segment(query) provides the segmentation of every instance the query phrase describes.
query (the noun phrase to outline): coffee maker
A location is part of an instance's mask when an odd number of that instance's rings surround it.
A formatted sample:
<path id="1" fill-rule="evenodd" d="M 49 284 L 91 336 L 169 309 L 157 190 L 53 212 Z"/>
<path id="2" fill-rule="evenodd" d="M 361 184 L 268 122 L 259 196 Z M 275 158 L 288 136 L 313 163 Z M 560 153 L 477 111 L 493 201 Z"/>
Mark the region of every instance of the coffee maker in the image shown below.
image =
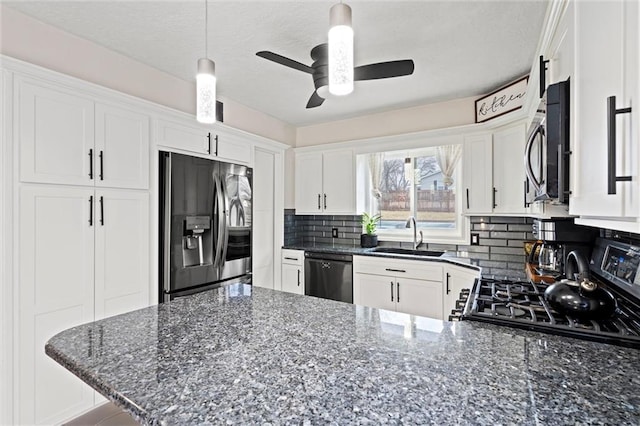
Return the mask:
<path id="1" fill-rule="evenodd" d="M 583 254 L 586 258 L 590 257 L 592 245 L 599 232 L 595 229 L 574 224 L 573 218 L 563 218 L 561 219 L 535 219 L 533 225 L 533 234 L 537 241 L 532 248 L 528 259 L 527 272 L 529 278 L 538 281 L 552 282 L 564 278 L 566 256 L 572 251 L 577 251 Z"/>

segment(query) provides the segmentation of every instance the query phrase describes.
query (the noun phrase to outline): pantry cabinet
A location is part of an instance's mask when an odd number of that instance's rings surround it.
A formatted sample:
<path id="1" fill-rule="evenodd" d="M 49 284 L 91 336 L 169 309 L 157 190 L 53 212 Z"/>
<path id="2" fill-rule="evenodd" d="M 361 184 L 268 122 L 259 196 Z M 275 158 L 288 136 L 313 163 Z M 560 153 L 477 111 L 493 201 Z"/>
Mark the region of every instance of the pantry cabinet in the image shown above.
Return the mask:
<path id="1" fill-rule="evenodd" d="M 581 217 L 577 222 L 636 232 L 640 229 L 640 201 L 637 196 L 640 192 L 638 180 L 639 144 L 638 124 L 640 120 L 638 75 L 640 56 L 639 20 L 638 2 L 632 1 L 616 2 L 587 2 L 575 1 L 574 5 L 575 11 L 575 100 L 574 104 L 575 118 L 574 135 L 572 139 L 572 167 L 574 171 L 572 195 L 570 201 L 570 213 Z"/>
<path id="2" fill-rule="evenodd" d="M 282 285 L 281 290 L 284 291 L 299 294 L 304 294 L 304 251 L 300 250 L 282 249 Z"/>
<path id="3" fill-rule="evenodd" d="M 355 197 L 354 158 L 352 150 L 336 150 L 338 151 L 312 152 L 296 153 L 295 166 L 295 205 L 297 214 L 356 214 Z"/>
<path id="4" fill-rule="evenodd" d="M 525 128 L 524 123 L 498 128 L 489 133 L 465 136 L 463 155 L 463 164 L 464 196 L 463 206 L 465 214 L 471 215 L 480 214 L 523 214 L 528 212 L 528 207 L 525 203 L 525 173 L 524 168 Z"/>
<path id="5" fill-rule="evenodd" d="M 86 188 L 55 185 L 27 185 L 20 187 L 19 267 L 20 276 L 18 321 L 19 355 L 17 362 L 17 380 L 20 385 L 20 423 L 27 424 L 54 423 L 94 405 L 94 393 L 90 388 L 47 357 L 44 352 L 45 342 L 58 332 L 77 325 L 148 306 L 149 302 L 149 211 L 148 194 L 143 191 Z"/>
<path id="6" fill-rule="evenodd" d="M 14 84 L 18 105 L 15 121 L 16 136 L 19 141 L 20 171 L 20 180 L 24 182 L 46 183 L 148 189 L 149 185 L 149 117 L 121 107 L 98 103 L 68 88 L 26 77 L 16 76 Z"/>

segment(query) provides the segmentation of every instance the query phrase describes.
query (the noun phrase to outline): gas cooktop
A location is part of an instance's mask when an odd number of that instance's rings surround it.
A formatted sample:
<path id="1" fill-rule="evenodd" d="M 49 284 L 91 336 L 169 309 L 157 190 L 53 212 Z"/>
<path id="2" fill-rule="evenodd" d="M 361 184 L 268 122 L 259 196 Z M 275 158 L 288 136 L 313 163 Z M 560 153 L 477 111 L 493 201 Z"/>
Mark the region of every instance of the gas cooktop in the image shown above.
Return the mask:
<path id="1" fill-rule="evenodd" d="M 580 338 L 631 347 L 640 348 L 640 308 L 630 300 L 617 294 L 618 308 L 616 312 L 611 318 L 604 320 L 588 320 L 576 318 L 560 313 L 550 307 L 544 297 L 544 291 L 550 284 L 541 282 L 502 280 L 487 278 L 480 278 L 470 293 L 461 320 L 473 320 Z"/>

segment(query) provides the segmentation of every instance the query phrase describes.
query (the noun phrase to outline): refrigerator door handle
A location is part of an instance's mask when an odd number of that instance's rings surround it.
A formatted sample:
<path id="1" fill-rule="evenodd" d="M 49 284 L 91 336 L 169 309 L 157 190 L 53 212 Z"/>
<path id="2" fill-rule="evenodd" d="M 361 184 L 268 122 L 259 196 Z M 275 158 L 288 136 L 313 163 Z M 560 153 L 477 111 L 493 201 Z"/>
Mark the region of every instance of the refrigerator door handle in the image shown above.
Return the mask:
<path id="1" fill-rule="evenodd" d="M 220 266 L 223 267 L 226 261 L 227 250 L 229 239 L 229 222 L 227 218 L 227 212 L 229 211 L 228 198 L 228 194 L 226 188 L 226 184 L 225 180 L 220 179 L 220 182 L 222 190 L 223 208 L 222 217 L 224 221 L 224 240 L 220 262 Z"/>
<path id="2" fill-rule="evenodd" d="M 224 196 L 222 192 L 222 186 L 218 176 L 214 176 L 214 184 L 217 200 L 216 205 L 217 209 L 214 213 L 218 220 L 218 227 L 216 237 L 216 242 L 214 263 L 213 264 L 214 268 L 221 266 L 221 258 L 222 248 L 224 237 L 224 222 L 225 218 L 224 213 Z"/>

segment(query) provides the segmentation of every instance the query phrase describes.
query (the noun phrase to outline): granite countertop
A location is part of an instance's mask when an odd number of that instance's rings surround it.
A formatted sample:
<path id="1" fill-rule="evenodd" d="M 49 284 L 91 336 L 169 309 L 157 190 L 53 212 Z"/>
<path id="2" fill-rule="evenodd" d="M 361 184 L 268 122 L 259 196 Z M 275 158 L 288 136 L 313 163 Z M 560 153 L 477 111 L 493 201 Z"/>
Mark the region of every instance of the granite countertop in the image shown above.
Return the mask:
<path id="1" fill-rule="evenodd" d="M 480 267 L 476 265 L 474 260 L 466 256 L 462 256 L 457 252 L 451 252 L 445 251 L 442 256 L 433 256 L 398 254 L 385 252 L 383 253 L 374 251 L 377 248 L 366 248 L 342 245 L 320 244 L 291 244 L 282 246 L 283 249 L 290 249 L 324 253 L 347 254 L 391 258 L 441 262 L 453 264 L 480 271 Z"/>
<path id="2" fill-rule="evenodd" d="M 51 338 L 45 347 L 47 354 L 144 424 L 181 425 L 204 424 L 471 424 L 640 424 L 640 354 L 638 350 L 472 322 L 452 323 L 239 284 L 235 284 L 70 329 Z"/>

